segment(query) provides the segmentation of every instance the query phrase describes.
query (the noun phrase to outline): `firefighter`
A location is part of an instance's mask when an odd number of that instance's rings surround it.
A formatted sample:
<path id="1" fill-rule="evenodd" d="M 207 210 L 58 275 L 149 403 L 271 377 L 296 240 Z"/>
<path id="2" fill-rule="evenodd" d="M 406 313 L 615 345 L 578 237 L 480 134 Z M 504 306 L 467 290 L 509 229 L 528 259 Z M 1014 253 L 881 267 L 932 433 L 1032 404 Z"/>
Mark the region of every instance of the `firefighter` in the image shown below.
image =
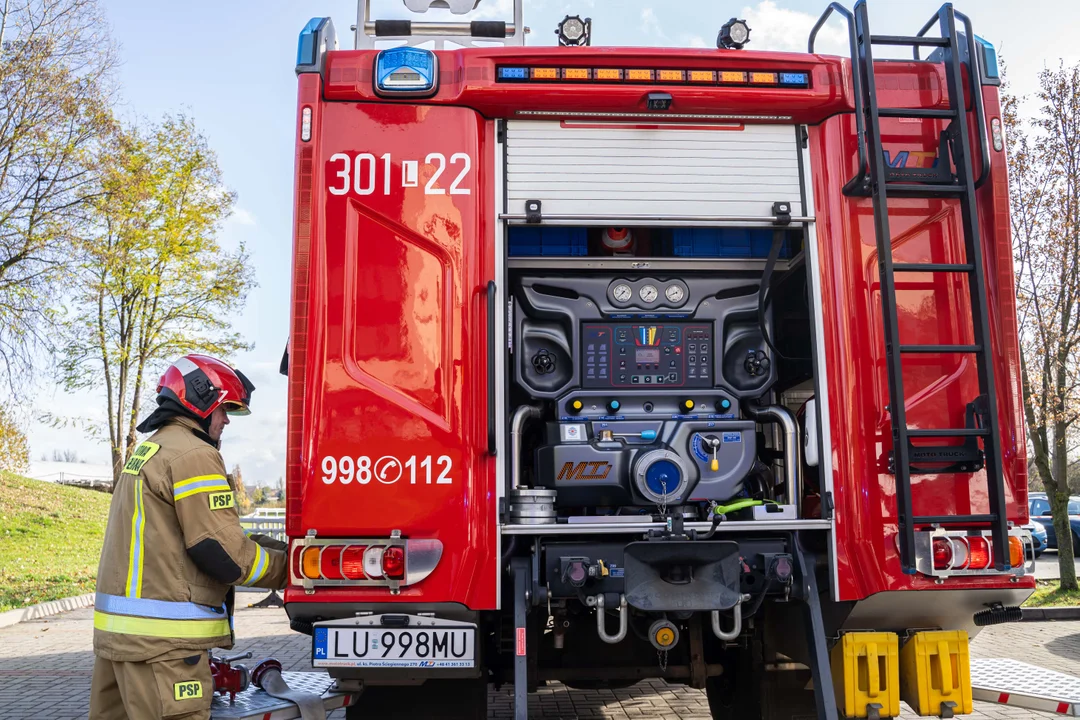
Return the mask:
<path id="1" fill-rule="evenodd" d="M 209 648 L 231 648 L 234 584 L 280 590 L 286 581 L 286 544 L 264 536 L 246 537 L 240 523 L 234 495 L 219 449 L 221 434 L 231 415 L 247 415 L 253 386 L 243 374 L 215 358 L 191 354 L 177 360 L 163 373 L 157 388 L 157 408 L 137 428 L 154 434 L 137 446 L 115 484 L 97 579 L 94 618 L 94 665 L 89 720 L 180 718 L 195 720 L 209 718 L 213 687 L 208 658 Z"/>

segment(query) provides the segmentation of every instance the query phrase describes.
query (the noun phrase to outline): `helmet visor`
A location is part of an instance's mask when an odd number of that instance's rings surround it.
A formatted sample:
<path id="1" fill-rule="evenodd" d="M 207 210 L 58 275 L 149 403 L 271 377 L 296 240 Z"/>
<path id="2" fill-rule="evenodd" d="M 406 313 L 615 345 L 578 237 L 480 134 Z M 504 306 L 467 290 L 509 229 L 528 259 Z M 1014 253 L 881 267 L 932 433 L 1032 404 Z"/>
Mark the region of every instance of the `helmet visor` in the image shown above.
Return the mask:
<path id="1" fill-rule="evenodd" d="M 246 416 L 251 414 L 250 410 L 247 404 L 235 401 L 226 401 L 223 405 L 228 415 L 233 416 Z"/>

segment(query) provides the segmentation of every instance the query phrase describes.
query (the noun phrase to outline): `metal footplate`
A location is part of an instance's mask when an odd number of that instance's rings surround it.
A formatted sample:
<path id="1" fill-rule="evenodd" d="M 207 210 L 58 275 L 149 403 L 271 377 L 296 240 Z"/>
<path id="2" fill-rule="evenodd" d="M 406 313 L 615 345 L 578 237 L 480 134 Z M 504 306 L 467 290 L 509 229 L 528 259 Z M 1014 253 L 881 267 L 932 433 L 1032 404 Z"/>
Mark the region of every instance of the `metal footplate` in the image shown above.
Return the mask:
<path id="1" fill-rule="evenodd" d="M 1067 716 L 1080 716 L 1080 678 L 1009 659 L 972 659 L 971 664 L 972 693 L 973 699 L 1042 711 L 1052 712 Z"/>
<path id="2" fill-rule="evenodd" d="M 253 686 L 237 695 L 235 703 L 230 705 L 228 698 L 216 696 L 211 705 L 211 720 L 290 720 L 301 717 L 300 711 L 294 703 L 272 697 L 262 690 Z M 291 688 L 321 696 L 327 713 L 335 709 L 347 707 L 353 704 L 360 696 L 356 693 L 338 692 L 333 689 L 334 681 L 326 672 L 283 672 L 282 677 Z"/>

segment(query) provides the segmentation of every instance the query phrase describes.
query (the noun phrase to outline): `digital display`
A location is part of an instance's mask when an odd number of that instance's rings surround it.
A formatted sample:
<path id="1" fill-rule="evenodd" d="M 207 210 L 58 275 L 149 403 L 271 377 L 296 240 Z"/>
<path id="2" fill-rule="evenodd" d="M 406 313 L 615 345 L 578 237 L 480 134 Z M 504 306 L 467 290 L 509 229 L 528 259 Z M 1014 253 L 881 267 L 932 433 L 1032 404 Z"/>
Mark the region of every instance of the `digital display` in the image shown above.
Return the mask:
<path id="1" fill-rule="evenodd" d="M 637 364 L 656 364 L 660 362 L 660 348 L 638 348 L 636 350 L 635 357 Z"/>

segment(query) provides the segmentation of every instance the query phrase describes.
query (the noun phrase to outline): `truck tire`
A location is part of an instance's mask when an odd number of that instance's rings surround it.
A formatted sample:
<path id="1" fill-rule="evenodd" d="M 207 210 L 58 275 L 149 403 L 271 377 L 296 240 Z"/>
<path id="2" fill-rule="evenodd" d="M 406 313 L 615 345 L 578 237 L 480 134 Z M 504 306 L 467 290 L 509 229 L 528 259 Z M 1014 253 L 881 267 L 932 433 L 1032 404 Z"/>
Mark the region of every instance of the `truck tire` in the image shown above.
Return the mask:
<path id="1" fill-rule="evenodd" d="M 471 680 L 430 680 L 419 686 L 371 686 L 366 688 L 355 705 L 346 710 L 346 720 L 371 720 L 395 717 L 440 720 L 485 720 L 487 716 L 488 685 L 485 678 Z"/>

